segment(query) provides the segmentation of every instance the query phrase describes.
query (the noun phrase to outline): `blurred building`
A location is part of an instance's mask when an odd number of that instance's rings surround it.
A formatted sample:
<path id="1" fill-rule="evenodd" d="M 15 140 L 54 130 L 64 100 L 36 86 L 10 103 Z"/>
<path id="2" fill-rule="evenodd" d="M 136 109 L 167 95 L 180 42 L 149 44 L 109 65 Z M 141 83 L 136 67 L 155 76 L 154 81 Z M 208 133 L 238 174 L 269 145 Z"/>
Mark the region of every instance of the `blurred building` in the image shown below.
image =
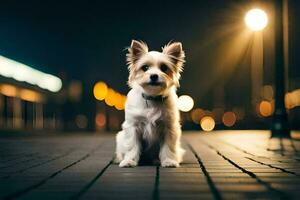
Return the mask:
<path id="1" fill-rule="evenodd" d="M 59 91 L 62 86 L 62 81 L 57 77 L 53 75 L 45 73 L 13 60 L 0 56 L 0 131 L 8 131 L 26 130 L 30 131 L 35 130 L 42 130 L 40 129 L 49 130 L 60 129 L 61 125 L 60 120 L 60 113 L 57 104 L 60 95 Z"/>

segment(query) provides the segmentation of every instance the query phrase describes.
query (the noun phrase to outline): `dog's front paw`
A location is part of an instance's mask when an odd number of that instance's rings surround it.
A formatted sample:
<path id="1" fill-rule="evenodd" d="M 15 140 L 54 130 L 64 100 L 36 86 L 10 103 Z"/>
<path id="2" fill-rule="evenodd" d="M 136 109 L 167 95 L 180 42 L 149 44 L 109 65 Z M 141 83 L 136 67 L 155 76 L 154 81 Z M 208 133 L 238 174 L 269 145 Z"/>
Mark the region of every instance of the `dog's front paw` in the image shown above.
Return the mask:
<path id="1" fill-rule="evenodd" d="M 167 159 L 163 161 L 161 163 L 162 168 L 163 167 L 174 167 L 172 168 L 176 167 L 179 167 L 180 166 L 178 162 L 174 160 L 169 159 Z"/>
<path id="2" fill-rule="evenodd" d="M 137 166 L 137 162 L 133 160 L 124 160 L 120 162 L 119 167 L 133 167 Z"/>
<path id="3" fill-rule="evenodd" d="M 120 154 L 116 153 L 114 159 L 113 158 L 113 163 L 118 164 L 123 160 L 123 158 L 122 154 Z"/>

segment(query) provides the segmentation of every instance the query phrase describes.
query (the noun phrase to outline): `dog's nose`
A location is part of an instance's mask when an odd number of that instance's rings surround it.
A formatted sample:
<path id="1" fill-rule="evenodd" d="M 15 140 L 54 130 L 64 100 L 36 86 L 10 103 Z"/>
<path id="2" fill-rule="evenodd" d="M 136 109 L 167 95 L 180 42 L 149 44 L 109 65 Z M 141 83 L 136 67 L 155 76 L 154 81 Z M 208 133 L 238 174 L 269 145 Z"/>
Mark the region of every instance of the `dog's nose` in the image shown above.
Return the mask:
<path id="1" fill-rule="evenodd" d="M 158 75 L 156 74 L 152 74 L 150 75 L 150 79 L 152 82 L 156 82 L 158 79 Z"/>

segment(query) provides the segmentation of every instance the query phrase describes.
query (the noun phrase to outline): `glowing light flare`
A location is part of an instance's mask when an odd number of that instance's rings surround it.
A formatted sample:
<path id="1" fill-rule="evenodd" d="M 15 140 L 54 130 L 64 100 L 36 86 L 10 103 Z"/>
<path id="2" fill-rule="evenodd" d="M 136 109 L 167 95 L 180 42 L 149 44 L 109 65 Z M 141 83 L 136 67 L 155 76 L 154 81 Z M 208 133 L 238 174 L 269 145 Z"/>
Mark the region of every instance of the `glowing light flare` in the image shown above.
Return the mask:
<path id="1" fill-rule="evenodd" d="M 27 101 L 34 102 L 42 102 L 42 100 L 43 100 L 41 95 L 38 93 L 34 91 L 26 89 L 22 89 L 21 91 L 20 89 L 19 96 L 20 98 Z"/>
<path id="2" fill-rule="evenodd" d="M 228 127 L 232 127 L 236 122 L 237 118 L 234 112 L 232 112 L 228 111 L 230 112 L 225 112 L 222 118 L 222 121 L 224 125 Z"/>
<path id="3" fill-rule="evenodd" d="M 40 79 L 38 80 L 37 85 L 41 88 L 46 89 L 52 92 L 56 92 L 59 91 L 62 86 L 62 83 L 60 79 L 52 75 L 48 74 L 42 74 Z"/>
<path id="4" fill-rule="evenodd" d="M 110 106 L 114 106 L 115 105 L 117 101 L 118 95 L 113 89 L 109 88 L 108 87 L 106 98 L 105 96 L 105 100 L 104 98 L 106 104 Z"/>
<path id="5" fill-rule="evenodd" d="M 206 116 L 202 118 L 200 122 L 200 124 L 201 128 L 205 131 L 212 131 L 214 129 L 215 125 L 215 121 L 212 117 L 208 116 Z"/>
<path id="6" fill-rule="evenodd" d="M 120 94 L 117 94 L 117 100 L 115 104 L 115 108 L 118 110 L 124 110 L 125 108 L 126 98 L 127 97 Z"/>
<path id="7" fill-rule="evenodd" d="M 106 122 L 106 118 L 104 114 L 103 113 L 99 113 L 96 115 L 95 122 L 97 127 L 99 128 L 103 128 L 105 126 Z"/>
<path id="8" fill-rule="evenodd" d="M 187 95 L 183 95 L 178 98 L 177 106 L 178 104 L 178 109 L 183 112 L 187 112 L 191 110 L 193 108 L 194 104 L 194 100 L 192 99 L 193 98 Z"/>
<path id="9" fill-rule="evenodd" d="M 259 114 L 264 117 L 268 117 L 272 115 L 274 109 L 274 105 L 271 102 L 267 101 L 264 101 L 260 102 L 260 103 L 258 107 Z"/>
<path id="10" fill-rule="evenodd" d="M 108 92 L 108 88 L 106 84 L 103 82 L 97 82 L 94 87 L 93 90 L 94 97 L 98 100 L 104 100 L 106 97 Z"/>
<path id="11" fill-rule="evenodd" d="M 300 89 L 296 89 L 298 90 L 295 90 L 286 94 L 285 97 L 285 104 L 286 108 L 291 109 L 293 109 L 295 107 L 300 106 Z"/>
<path id="12" fill-rule="evenodd" d="M 242 29 L 244 30 L 237 32 L 231 37 L 225 40 L 222 40 L 219 47 L 216 50 L 215 54 L 215 58 L 213 62 L 215 66 L 217 66 L 222 67 L 218 71 L 218 73 L 226 73 L 227 75 L 232 74 L 238 65 L 239 67 L 239 63 L 241 59 L 248 50 L 249 48 L 249 42 L 252 41 L 253 37 L 252 33 L 246 29 Z M 234 29 L 231 28 L 229 26 L 226 32 L 226 35 L 232 35 Z M 221 76 L 223 75 L 221 74 L 216 74 Z"/>
<path id="13" fill-rule="evenodd" d="M 192 121 L 196 124 L 199 124 L 201 119 L 205 116 L 205 112 L 204 110 L 200 108 L 198 108 L 194 109 L 191 113 L 191 117 Z"/>
<path id="14" fill-rule="evenodd" d="M 45 99 L 45 97 L 40 93 L 33 91 L 34 90 L 24 89 L 18 88 L 12 85 L 8 84 L 1 84 L 0 87 L 0 93 L 3 95 L 11 97 L 19 98 L 26 101 L 35 102 L 43 102 Z"/>
<path id="15" fill-rule="evenodd" d="M 268 17 L 264 10 L 258 9 L 256 8 L 251 10 L 246 13 L 244 20 L 248 28 L 253 31 L 260 31 L 264 29 L 267 26 L 268 22 Z"/>
<path id="16" fill-rule="evenodd" d="M 94 96 L 96 99 L 102 101 L 103 99 L 107 106 L 113 106 L 118 110 L 124 110 L 127 97 L 108 87 L 105 82 L 99 81 L 94 85 L 93 92 Z"/>
<path id="17" fill-rule="evenodd" d="M 13 97 L 17 97 L 17 88 L 14 86 L 6 84 L 2 84 L 4 85 L 1 85 L 0 90 L 1 93 L 6 96 Z"/>
<path id="18" fill-rule="evenodd" d="M 57 92 L 61 89 L 62 85 L 62 80 L 57 77 L 53 75 L 42 72 L 32 68 L 28 66 L 10 59 L 4 57 L 0 55 L 0 75 L 1 75 L 8 78 L 12 78 L 18 81 L 22 82 L 26 82 L 30 84 L 35 85 L 43 89 L 49 90 L 49 91 L 53 92 Z"/>

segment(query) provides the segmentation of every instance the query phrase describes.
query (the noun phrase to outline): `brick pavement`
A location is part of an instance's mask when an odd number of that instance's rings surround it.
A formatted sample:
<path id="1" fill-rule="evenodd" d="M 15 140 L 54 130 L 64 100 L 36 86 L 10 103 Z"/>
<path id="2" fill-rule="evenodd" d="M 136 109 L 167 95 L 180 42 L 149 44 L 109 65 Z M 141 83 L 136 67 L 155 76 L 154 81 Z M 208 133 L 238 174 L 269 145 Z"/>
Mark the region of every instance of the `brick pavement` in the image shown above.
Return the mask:
<path id="1" fill-rule="evenodd" d="M 10 137 L 0 137 L 0 199 L 300 199 L 300 133 L 293 133 L 294 140 L 280 139 L 269 139 L 269 131 L 216 131 L 211 133 L 191 132 L 184 133 L 183 142 L 184 147 L 187 151 L 183 162 L 180 168 L 162 168 L 158 166 L 141 166 L 134 168 L 120 168 L 112 162 L 114 146 L 114 138 L 112 134 L 104 133 L 98 134 L 30 136 Z"/>

